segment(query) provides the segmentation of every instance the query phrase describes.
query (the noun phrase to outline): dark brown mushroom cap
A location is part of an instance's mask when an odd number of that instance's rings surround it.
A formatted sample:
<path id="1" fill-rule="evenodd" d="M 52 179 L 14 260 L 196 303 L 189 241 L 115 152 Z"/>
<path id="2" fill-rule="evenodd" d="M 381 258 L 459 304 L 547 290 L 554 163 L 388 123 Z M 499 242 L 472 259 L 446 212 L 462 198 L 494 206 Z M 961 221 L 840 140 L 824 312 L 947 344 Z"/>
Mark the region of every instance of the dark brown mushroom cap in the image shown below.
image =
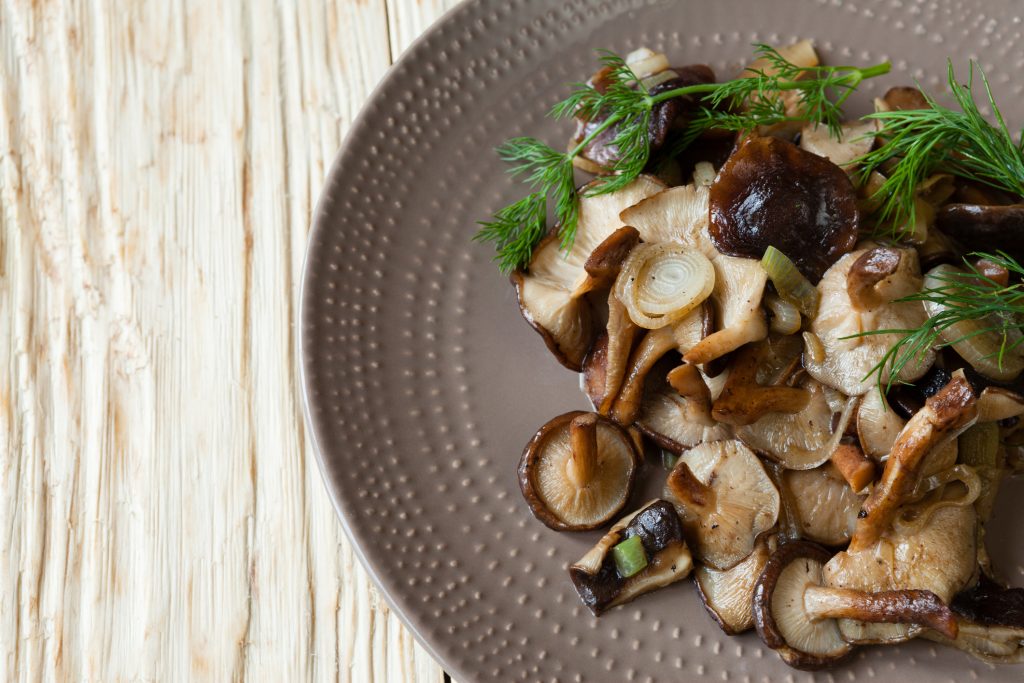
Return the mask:
<path id="1" fill-rule="evenodd" d="M 1024 628 L 1024 588 L 1004 588 L 982 574 L 978 583 L 973 587 L 956 595 L 951 604 L 952 610 L 961 617 L 973 623 L 989 626 L 1004 626 L 1016 628 Z"/>
<path id="2" fill-rule="evenodd" d="M 853 249 L 857 239 L 859 219 L 855 190 L 846 173 L 827 159 L 801 149 L 787 141 L 772 137 L 746 139 L 724 165 L 710 191 L 710 237 L 719 251 L 728 255 L 761 259 L 767 246 L 773 246 L 788 256 L 813 283 L 843 254 Z"/>
<path id="3" fill-rule="evenodd" d="M 929 108 L 929 104 L 920 89 L 914 87 L 904 86 L 896 86 L 889 89 L 885 94 L 882 99 L 888 109 L 895 111 L 900 111 L 924 109 Z"/>
<path id="4" fill-rule="evenodd" d="M 693 98 L 687 96 L 670 99 L 655 105 L 652 109 L 648 129 L 649 148 L 652 154 L 660 150 L 677 121 L 693 103 Z M 619 160 L 619 149 L 613 144 L 620 131 L 618 124 L 599 133 L 586 147 L 580 156 L 607 170 Z M 698 64 L 672 68 L 677 76 L 660 83 L 649 90 L 649 94 L 654 95 L 678 88 L 715 82 L 715 75 L 712 69 L 705 65 Z M 600 116 L 589 120 L 576 119 L 577 125 L 576 130 L 570 142 L 570 148 L 582 141 L 604 122 L 605 117 Z M 591 80 L 593 87 L 602 93 L 607 87 L 607 68 L 598 72 Z"/>
<path id="5" fill-rule="evenodd" d="M 939 229 L 967 246 L 972 250 L 985 250 L 989 251 L 1002 250 L 1018 258 L 1024 255 L 1024 204 L 999 205 L 993 206 L 953 203 L 942 207 L 937 213 L 936 224 Z"/>
<path id="6" fill-rule="evenodd" d="M 641 455 L 634 440 L 624 428 L 606 417 L 583 411 L 572 411 L 553 418 L 540 429 L 525 447 L 518 469 L 518 474 L 521 491 L 534 516 L 550 528 L 560 531 L 584 531 L 601 527 L 619 515 L 631 496 L 636 482 L 636 475 L 641 463 Z M 572 431 L 576 418 L 585 418 L 592 427 L 595 458 L 587 465 L 591 475 L 585 483 L 574 482 L 569 470 L 574 447 Z"/>
<path id="7" fill-rule="evenodd" d="M 620 521 L 579 561 L 570 566 L 569 575 L 581 600 L 596 616 L 610 608 L 628 601 L 644 593 L 668 585 L 685 577 L 693 566 L 685 541 L 680 521 L 672 505 L 664 500 L 654 500 L 638 511 Z M 634 536 L 640 538 L 648 565 L 636 575 L 624 579 L 618 572 L 611 551 L 614 546 Z"/>
<path id="8" fill-rule="evenodd" d="M 823 626 L 836 630 L 834 634 L 828 633 L 829 640 L 834 640 L 835 650 L 833 654 L 816 654 L 797 649 L 787 642 L 774 611 L 780 606 L 775 604 L 776 590 L 785 569 L 798 560 L 808 560 L 805 564 L 809 571 L 813 565 L 822 566 L 831 558 L 830 553 L 820 546 L 807 542 L 797 541 L 784 544 L 769 558 L 754 588 L 753 601 L 754 624 L 758 634 L 767 646 L 777 651 L 782 659 L 793 668 L 810 671 L 832 666 L 845 658 L 852 650 L 852 646 L 843 643 L 834 623 Z"/>

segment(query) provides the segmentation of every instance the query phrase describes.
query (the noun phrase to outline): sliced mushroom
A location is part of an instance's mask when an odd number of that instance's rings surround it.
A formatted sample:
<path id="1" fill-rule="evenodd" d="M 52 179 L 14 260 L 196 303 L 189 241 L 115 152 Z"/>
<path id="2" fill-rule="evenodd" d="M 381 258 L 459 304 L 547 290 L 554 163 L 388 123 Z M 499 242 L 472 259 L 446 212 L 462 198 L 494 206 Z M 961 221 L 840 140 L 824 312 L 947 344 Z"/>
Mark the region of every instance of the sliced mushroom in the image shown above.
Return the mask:
<path id="1" fill-rule="evenodd" d="M 854 248 L 859 226 L 859 215 L 854 188 L 845 172 L 830 161 L 778 138 L 754 138 L 744 141 L 722 168 L 710 190 L 710 236 L 717 249 L 727 255 L 761 259 L 767 246 L 774 246 L 792 259 L 802 273 L 814 282 L 843 254 Z"/>
<path id="2" fill-rule="evenodd" d="M 857 311 L 869 311 L 917 292 L 921 285 L 919 264 L 916 251 L 907 249 L 899 249 L 888 247 L 876 247 L 865 252 L 853 263 L 847 274 L 847 292 L 851 303 Z"/>
<path id="3" fill-rule="evenodd" d="M 584 362 L 583 371 L 585 390 L 598 412 L 607 416 L 618 394 L 627 370 L 629 357 L 640 329 L 629 317 L 623 304 L 610 292 L 608 298 L 608 320 L 605 334 L 598 338 Z"/>
<path id="4" fill-rule="evenodd" d="M 919 483 L 923 462 L 929 453 L 955 438 L 975 421 L 977 414 L 977 395 L 962 373 L 958 371 L 944 388 L 926 401 L 925 407 L 910 419 L 894 443 L 881 479 L 864 503 L 856 531 L 851 543 L 851 551 L 861 550 L 875 544 L 883 532 L 889 528 L 899 506 L 906 501 Z"/>
<path id="5" fill-rule="evenodd" d="M 624 226 L 618 215 L 623 209 L 663 189 L 665 185 L 650 176 L 642 176 L 618 192 L 582 198 L 580 202 L 578 229 L 573 247 L 567 254 L 561 250 L 559 240 L 551 236 L 536 248 L 528 270 L 514 272 L 511 279 L 516 289 L 521 312 L 529 324 L 540 333 L 548 347 L 563 365 L 579 372 L 583 360 L 594 340 L 591 309 L 583 295 L 600 284 L 607 275 L 596 270 L 600 262 L 606 269 L 610 255 L 618 252 L 609 245 L 601 245 L 610 238 L 617 244 L 623 237 L 615 232 Z M 586 269 L 588 260 L 595 251 L 605 256 L 590 263 L 599 277 L 591 276 Z"/>
<path id="6" fill-rule="evenodd" d="M 850 163 L 871 151 L 877 126 L 874 120 L 861 120 L 861 121 L 841 123 L 839 140 L 835 138 L 828 127 L 814 123 L 805 124 L 801 133 L 800 148 L 826 158 L 849 173 L 855 168 Z"/>
<path id="7" fill-rule="evenodd" d="M 569 568 L 570 577 L 582 601 L 596 616 L 610 608 L 627 602 L 644 593 L 666 586 L 687 576 L 692 568 L 691 554 L 686 545 L 679 519 L 672 505 L 662 500 L 654 500 L 639 510 L 623 518 L 610 529 L 591 550 Z M 613 547 L 633 537 L 640 537 L 647 565 L 636 574 L 624 577 L 617 569 L 613 556 Z"/>
<path id="8" fill-rule="evenodd" d="M 937 507 L 923 518 L 923 525 L 888 532 L 871 545 L 862 547 L 851 545 L 849 549 L 835 555 L 824 568 L 825 584 L 831 587 L 876 592 L 892 590 L 928 590 L 946 604 L 972 580 L 976 566 L 976 516 L 972 505 Z M 853 643 L 893 643 L 905 641 L 920 634 L 922 629 L 918 626 L 905 624 L 874 625 L 858 617 L 840 620 L 839 627 L 844 639 Z"/>
<path id="9" fill-rule="evenodd" d="M 1016 258 L 1021 258 L 1024 253 L 1024 204 L 999 205 L 963 204 L 955 203 L 946 205 L 939 210 L 936 219 L 936 225 L 944 232 L 974 250 L 981 250 L 993 252 L 1000 250 L 1007 252 Z"/>
<path id="10" fill-rule="evenodd" d="M 786 470 L 782 476 L 783 485 L 789 489 L 785 499 L 791 503 L 801 537 L 830 546 L 839 546 L 848 542 L 855 527 L 858 513 L 864 497 L 855 493 L 835 466 L 830 462 L 811 470 Z"/>
<path id="11" fill-rule="evenodd" d="M 731 569 L 720 571 L 704 565 L 697 566 L 694 571 L 695 586 L 705 608 L 726 634 L 733 635 L 746 631 L 754 626 L 752 603 L 755 584 L 776 545 L 773 537 L 762 536 L 758 540 L 751 554 Z"/>
<path id="12" fill-rule="evenodd" d="M 649 197 L 623 210 L 620 215 L 622 222 L 637 229 L 641 239 L 647 243 L 675 242 L 699 251 L 712 260 L 718 253 L 707 234 L 709 190 L 706 186 L 691 184 L 670 188 Z"/>
<path id="13" fill-rule="evenodd" d="M 752 552 L 758 536 L 775 525 L 778 516 L 780 503 L 779 494 L 757 457 L 740 442 L 731 440 L 703 443 L 685 452 L 669 475 L 666 486 L 666 498 L 676 504 L 688 538 L 697 558 L 710 567 L 721 570 L 732 568 Z"/>
<path id="14" fill-rule="evenodd" d="M 722 357 L 748 343 L 764 339 L 768 333 L 768 326 L 760 304 L 767 281 L 767 274 L 756 260 L 719 255 L 712 262 L 716 273 L 715 286 L 711 296 L 717 316 L 715 331 L 684 354 L 684 359 L 693 364 L 703 365 Z"/>
<path id="15" fill-rule="evenodd" d="M 730 373 L 719 398 L 715 400 L 711 414 L 717 421 L 736 426 L 750 425 L 772 414 L 780 415 L 797 413 L 809 406 L 810 394 L 806 390 L 787 386 L 765 385 L 758 382 L 758 372 L 767 359 L 771 349 L 767 341 L 756 345 L 747 346 L 736 356 L 731 365 Z"/>
<path id="16" fill-rule="evenodd" d="M 641 459 L 637 445 L 627 432 L 613 421 L 594 413 L 573 411 L 554 418 L 541 428 L 525 448 L 518 469 L 521 490 L 534 515 L 551 529 L 577 531 L 597 528 L 609 522 L 620 513 L 632 493 Z"/>
<path id="17" fill-rule="evenodd" d="M 814 468 L 829 460 L 845 429 L 845 422 L 852 413 L 852 407 L 842 425 L 833 430 L 832 421 L 833 414 L 820 383 L 808 378 L 798 390 L 807 397 L 805 405 L 797 412 L 786 413 L 775 412 L 764 415 L 751 424 L 739 427 L 736 432 L 738 438 L 755 451 L 778 462 L 788 469 L 809 469 Z"/>
<path id="18" fill-rule="evenodd" d="M 870 250 L 860 249 L 844 256 L 829 269 L 818 284 L 820 302 L 817 314 L 810 324 L 810 331 L 821 348 L 814 348 L 809 344 L 804 364 L 809 374 L 819 381 L 850 396 L 859 396 L 876 387 L 878 380 L 870 374 L 897 340 L 900 334 L 861 334 L 886 329 L 916 329 L 925 322 L 926 316 L 921 303 L 892 301 L 868 310 L 857 310 L 852 301 L 848 285 L 851 268 Z M 934 361 L 934 353 L 930 351 L 910 361 L 900 371 L 899 380 L 912 381 L 923 375 Z M 894 293 L 920 288 L 921 278 L 912 272 L 902 271 L 904 283 L 891 283 L 887 290 Z M 889 369 L 885 368 L 880 379 L 883 383 L 889 381 Z M 913 256 L 908 256 L 908 263 L 913 263 Z"/>
<path id="19" fill-rule="evenodd" d="M 641 408 L 635 422 L 639 429 L 661 447 L 676 453 L 680 453 L 705 441 L 715 441 L 731 437 L 730 428 L 713 420 L 711 413 L 711 393 L 703 376 L 695 366 L 683 364 L 671 371 L 665 381 L 654 382 L 648 381 Z"/>
<path id="20" fill-rule="evenodd" d="M 832 665 L 847 655 L 853 648 L 842 637 L 836 620 L 853 618 L 867 622 L 926 625 L 954 638 L 957 632 L 956 617 L 935 594 L 924 590 L 899 590 L 876 592 L 838 588 L 824 585 L 824 564 L 829 561 L 829 553 L 819 546 L 804 541 L 783 544 L 769 559 L 755 587 L 753 609 L 758 635 L 788 664 L 798 669 L 814 670 Z"/>

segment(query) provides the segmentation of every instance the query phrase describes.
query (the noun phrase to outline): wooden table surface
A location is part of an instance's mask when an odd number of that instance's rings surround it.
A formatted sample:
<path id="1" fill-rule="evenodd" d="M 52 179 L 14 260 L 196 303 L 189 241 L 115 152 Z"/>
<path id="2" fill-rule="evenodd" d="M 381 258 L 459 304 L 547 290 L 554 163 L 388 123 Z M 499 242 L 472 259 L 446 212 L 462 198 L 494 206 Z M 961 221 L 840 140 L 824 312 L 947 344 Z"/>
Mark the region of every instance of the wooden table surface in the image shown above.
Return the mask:
<path id="1" fill-rule="evenodd" d="M 4 681 L 140 682 L 145 681 L 442 681 L 443 673 L 385 606 L 359 564 L 335 516 L 304 432 L 295 359 L 297 290 L 311 213 L 327 169 L 361 104 L 398 54 L 455 0 L 3 0 L 0 5 L 0 371 L 0 534 L 0 641 Z"/>

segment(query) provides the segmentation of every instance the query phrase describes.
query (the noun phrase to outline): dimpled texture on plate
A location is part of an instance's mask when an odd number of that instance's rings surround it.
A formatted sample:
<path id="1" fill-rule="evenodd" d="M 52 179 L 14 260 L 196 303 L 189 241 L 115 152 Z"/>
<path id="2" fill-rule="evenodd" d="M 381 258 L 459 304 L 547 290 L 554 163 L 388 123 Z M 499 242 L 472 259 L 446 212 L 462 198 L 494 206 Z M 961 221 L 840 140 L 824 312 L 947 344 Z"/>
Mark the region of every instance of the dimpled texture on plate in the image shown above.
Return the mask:
<path id="1" fill-rule="evenodd" d="M 940 89 L 948 54 L 961 66 L 974 57 L 985 67 L 1013 122 L 1021 121 L 1021 24 L 1011 0 L 737 0 L 662 2 L 645 0 L 469 1 L 448 14 L 404 55 L 364 107 L 326 181 L 310 237 L 301 298 L 300 352 L 308 421 L 329 490 L 348 532 L 388 600 L 457 681 L 718 681 L 893 680 L 912 681 L 1021 680 L 1021 667 L 995 668 L 927 643 L 864 649 L 838 671 L 813 675 L 790 670 L 752 634 L 727 638 L 704 612 L 689 579 L 595 619 L 579 603 L 565 570 L 600 534 L 557 534 L 533 519 L 519 494 L 515 471 L 522 447 L 541 424 L 558 413 L 585 407 L 576 375 L 560 367 L 518 313 L 512 288 L 491 263 L 492 248 L 470 242 L 477 223 L 524 191 L 506 176 L 492 149 L 507 136 L 529 134 L 561 146 L 572 126 L 545 119 L 546 110 L 567 92 L 564 84 L 585 79 L 595 68 L 594 48 L 624 52 L 642 45 L 665 51 L 674 64 L 707 62 L 723 80 L 736 74 L 756 41 L 778 44 L 812 37 L 828 62 L 865 64 L 891 58 L 894 74 L 866 85 L 852 106 L 861 113 L 887 86 L 919 79 L 927 88 Z M 1014 581 L 1022 581 L 1020 541 L 996 546 L 996 560 Z M 652 461 L 646 467 L 649 493 L 658 490 L 662 473 Z M 1013 505 L 1003 504 L 999 520 L 1005 525 Z"/>

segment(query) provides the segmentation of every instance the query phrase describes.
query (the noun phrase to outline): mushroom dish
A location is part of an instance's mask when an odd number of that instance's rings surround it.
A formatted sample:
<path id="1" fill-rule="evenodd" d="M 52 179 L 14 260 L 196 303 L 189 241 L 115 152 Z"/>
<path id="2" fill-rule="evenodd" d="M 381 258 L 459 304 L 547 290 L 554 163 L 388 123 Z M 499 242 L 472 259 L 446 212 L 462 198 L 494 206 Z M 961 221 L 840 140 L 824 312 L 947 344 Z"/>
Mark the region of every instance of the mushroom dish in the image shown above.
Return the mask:
<path id="1" fill-rule="evenodd" d="M 568 567 L 571 584 L 594 616 L 692 576 L 698 600 L 727 635 L 752 630 L 789 665 L 803 670 L 834 666 L 858 648 L 926 638 L 991 662 L 1024 662 L 1024 588 L 1002 584 L 984 543 L 1001 483 L 1024 470 L 1024 249 L 1024 146 L 1004 124 L 984 74 L 972 63 L 973 88 L 948 69 L 953 108 L 916 87 L 880 89 L 871 114 L 849 119 L 841 107 L 862 82 L 890 72 L 888 62 L 867 67 L 823 65 L 810 40 L 779 47 L 758 45 L 745 70 L 723 81 L 706 65 L 673 66 L 666 55 L 644 48 L 622 57 L 603 51 L 599 70 L 551 112 L 576 124 L 566 148 L 520 136 L 497 150 L 529 186 L 529 194 L 483 222 L 477 239 L 495 243 L 499 267 L 509 275 L 521 313 L 559 364 L 577 373 L 591 409 L 565 412 L 540 427 L 525 446 L 516 472 L 528 512 L 554 532 L 587 532 L 589 551 Z M 656 500 L 637 499 L 642 489 L 662 491 Z M 678 600 L 679 590 L 667 590 L 661 599 Z"/>

